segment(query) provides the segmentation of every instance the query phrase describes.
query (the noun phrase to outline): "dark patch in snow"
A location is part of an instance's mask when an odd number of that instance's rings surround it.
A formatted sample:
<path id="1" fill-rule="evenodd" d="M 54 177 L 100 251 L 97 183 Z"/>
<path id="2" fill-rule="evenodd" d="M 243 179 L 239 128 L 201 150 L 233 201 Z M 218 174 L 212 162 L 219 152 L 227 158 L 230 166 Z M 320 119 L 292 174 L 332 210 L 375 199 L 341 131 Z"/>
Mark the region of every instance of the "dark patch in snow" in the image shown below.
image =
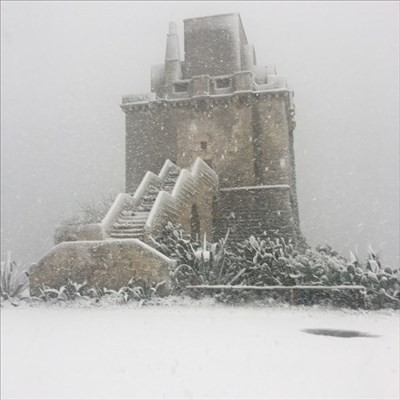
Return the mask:
<path id="1" fill-rule="evenodd" d="M 359 337 L 363 337 L 376 338 L 381 336 L 377 335 L 359 331 L 346 330 L 332 329 L 303 329 L 302 332 L 303 332 L 316 335 L 320 335 L 336 337 L 347 338 Z"/>

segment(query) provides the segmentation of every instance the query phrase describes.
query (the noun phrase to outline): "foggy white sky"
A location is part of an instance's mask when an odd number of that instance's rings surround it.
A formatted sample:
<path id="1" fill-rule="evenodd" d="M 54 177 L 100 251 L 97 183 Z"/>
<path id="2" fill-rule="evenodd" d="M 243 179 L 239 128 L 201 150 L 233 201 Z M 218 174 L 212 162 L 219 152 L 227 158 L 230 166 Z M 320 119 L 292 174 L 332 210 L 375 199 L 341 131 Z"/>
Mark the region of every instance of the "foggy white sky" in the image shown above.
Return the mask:
<path id="1" fill-rule="evenodd" d="M 103 194 L 122 191 L 124 187 L 124 115 L 119 107 L 122 94 L 149 92 L 150 88 L 150 65 L 163 62 L 169 20 L 177 22 L 183 49 L 183 19 L 229 12 L 240 12 L 248 40 L 255 45 L 258 64 L 276 64 L 279 75 L 284 75 L 295 92 L 296 116 L 295 144 L 299 201 L 302 230 L 311 245 L 328 242 L 344 254 L 357 248 L 363 256 L 369 243 L 383 254 L 383 262 L 397 266 L 399 262 L 399 2 L 183 2 L 11 2 L 1 1 L 1 163 L 2 259 L 5 251 L 11 250 L 15 259 L 25 263 L 35 262 L 50 249 L 55 225 L 78 210 L 79 203 L 97 199 Z"/>

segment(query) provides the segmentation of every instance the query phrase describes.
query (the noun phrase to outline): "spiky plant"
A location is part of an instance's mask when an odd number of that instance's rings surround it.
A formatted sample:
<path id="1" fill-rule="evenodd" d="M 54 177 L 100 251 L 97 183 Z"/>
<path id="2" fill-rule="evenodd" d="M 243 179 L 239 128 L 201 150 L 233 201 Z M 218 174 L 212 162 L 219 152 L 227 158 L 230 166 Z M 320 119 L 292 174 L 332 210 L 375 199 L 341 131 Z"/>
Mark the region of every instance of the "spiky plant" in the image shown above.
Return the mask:
<path id="1" fill-rule="evenodd" d="M 16 262 L 11 260 L 11 253 L 8 253 L 7 260 L 1 263 L 1 271 L 0 292 L 0 296 L 2 300 L 17 298 L 18 299 L 22 298 L 25 291 L 29 285 L 29 275 L 28 271 L 22 269 Z"/>
<path id="2" fill-rule="evenodd" d="M 173 278 L 177 286 L 184 286 L 188 284 L 206 284 L 210 285 L 221 284 L 233 284 L 238 271 L 236 267 L 227 256 L 227 251 L 226 247 L 229 231 L 227 235 L 216 243 L 207 243 L 206 236 L 204 233 L 203 244 L 195 248 L 190 245 L 183 257 L 179 260 L 178 265 L 173 274 Z"/>

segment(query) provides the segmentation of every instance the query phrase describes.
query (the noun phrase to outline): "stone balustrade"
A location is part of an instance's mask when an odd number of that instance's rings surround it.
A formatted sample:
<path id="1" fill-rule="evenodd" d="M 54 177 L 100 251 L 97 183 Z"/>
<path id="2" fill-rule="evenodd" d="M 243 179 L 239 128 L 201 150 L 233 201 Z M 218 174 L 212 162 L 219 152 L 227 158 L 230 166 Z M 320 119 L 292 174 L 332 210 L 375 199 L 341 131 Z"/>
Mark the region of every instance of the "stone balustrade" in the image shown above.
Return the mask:
<path id="1" fill-rule="evenodd" d="M 201 223 L 200 230 L 200 235 L 203 236 L 205 232 L 211 238 L 212 230 L 212 211 L 214 198 L 217 194 L 218 188 L 218 176 L 201 158 L 197 158 L 190 171 L 186 169 L 182 169 L 171 195 L 164 191 L 160 192 L 152 209 L 145 225 L 145 242 L 150 242 L 149 235 L 156 236 L 160 234 L 168 222 L 181 225 L 186 232 L 191 232 L 192 207 L 196 205 Z"/>

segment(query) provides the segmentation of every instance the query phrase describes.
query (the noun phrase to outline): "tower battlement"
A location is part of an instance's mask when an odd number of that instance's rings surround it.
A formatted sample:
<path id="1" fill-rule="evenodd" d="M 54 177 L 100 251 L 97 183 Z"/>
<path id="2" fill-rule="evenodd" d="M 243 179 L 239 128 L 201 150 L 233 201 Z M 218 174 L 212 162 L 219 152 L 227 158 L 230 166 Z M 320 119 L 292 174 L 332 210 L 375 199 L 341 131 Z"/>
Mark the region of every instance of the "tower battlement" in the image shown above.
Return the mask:
<path id="1" fill-rule="evenodd" d="M 226 14 L 213 16 L 189 19 L 184 20 L 184 60 L 181 60 L 177 28 L 174 22 L 170 22 L 166 48 L 165 63 L 151 66 L 151 92 L 148 96 L 148 101 L 159 99 L 187 99 L 205 96 L 224 96 L 242 92 L 287 91 L 288 87 L 284 78 L 276 75 L 275 65 L 257 66 L 254 46 L 248 42 L 239 14 Z M 123 96 L 123 105 L 142 101 L 133 96 Z"/>

